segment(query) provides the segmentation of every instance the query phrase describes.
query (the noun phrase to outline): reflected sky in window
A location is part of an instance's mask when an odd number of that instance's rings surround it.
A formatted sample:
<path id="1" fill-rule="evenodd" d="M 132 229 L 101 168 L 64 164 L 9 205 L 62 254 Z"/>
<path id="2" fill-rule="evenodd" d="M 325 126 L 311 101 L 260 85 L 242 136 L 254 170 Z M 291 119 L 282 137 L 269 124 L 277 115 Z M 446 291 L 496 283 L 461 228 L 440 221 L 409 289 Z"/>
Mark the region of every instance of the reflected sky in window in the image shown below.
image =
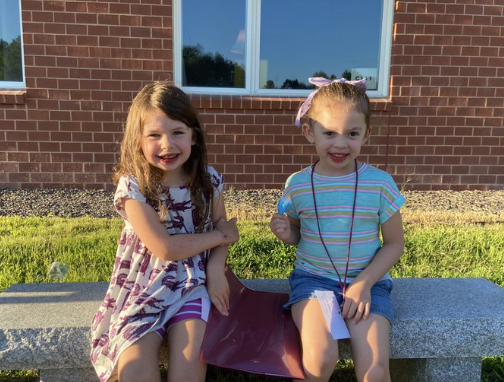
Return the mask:
<path id="1" fill-rule="evenodd" d="M 0 39 L 1 39 L 9 43 L 14 39 L 19 36 L 21 32 L 20 21 L 19 4 L 19 0 L 0 0 Z"/>
<path id="2" fill-rule="evenodd" d="M 345 70 L 351 71 L 356 68 L 377 68 L 379 60 L 382 2 L 375 0 L 371 1 L 365 0 L 338 1 L 330 0 L 311 0 L 309 4 L 303 0 L 269 0 L 262 2 L 261 9 L 261 69 L 266 70 L 268 74 L 262 73 L 261 77 L 273 81 L 277 87 L 287 79 L 295 79 L 307 83 L 307 78 L 320 71 L 325 72 L 327 76 L 342 77 Z"/>

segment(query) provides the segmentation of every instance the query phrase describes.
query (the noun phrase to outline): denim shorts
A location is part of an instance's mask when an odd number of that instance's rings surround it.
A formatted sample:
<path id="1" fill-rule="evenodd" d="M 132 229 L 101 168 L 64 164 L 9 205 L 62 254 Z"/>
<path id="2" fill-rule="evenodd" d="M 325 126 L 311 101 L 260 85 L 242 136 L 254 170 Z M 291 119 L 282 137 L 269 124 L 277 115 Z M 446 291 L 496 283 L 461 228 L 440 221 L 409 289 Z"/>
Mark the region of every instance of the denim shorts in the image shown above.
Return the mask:
<path id="1" fill-rule="evenodd" d="M 283 308 L 290 309 L 292 304 L 308 299 L 316 299 L 315 290 L 328 291 L 334 291 L 339 305 L 343 303 L 343 296 L 341 287 L 339 281 L 325 277 L 316 275 L 310 273 L 299 269 L 294 269 L 289 278 L 289 282 L 292 290 L 288 301 Z M 377 282 L 371 289 L 371 300 L 370 313 L 374 313 L 386 317 L 392 324 L 394 317 L 393 303 L 391 298 L 391 294 L 393 283 L 391 279 L 386 279 Z"/>

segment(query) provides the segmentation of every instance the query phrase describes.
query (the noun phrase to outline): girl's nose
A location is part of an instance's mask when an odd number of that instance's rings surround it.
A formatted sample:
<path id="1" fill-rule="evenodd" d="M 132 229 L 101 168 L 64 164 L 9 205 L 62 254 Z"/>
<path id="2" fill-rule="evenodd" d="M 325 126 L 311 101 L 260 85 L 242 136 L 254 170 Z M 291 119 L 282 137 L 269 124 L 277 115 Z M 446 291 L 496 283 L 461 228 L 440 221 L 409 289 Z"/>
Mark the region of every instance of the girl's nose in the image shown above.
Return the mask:
<path id="1" fill-rule="evenodd" d="M 161 140 L 161 147 L 164 149 L 169 149 L 171 145 L 171 144 L 170 140 L 168 136 L 164 135 Z"/>
<path id="2" fill-rule="evenodd" d="M 334 147 L 346 147 L 347 143 L 346 142 L 346 137 L 342 136 L 336 136 L 333 143 Z"/>

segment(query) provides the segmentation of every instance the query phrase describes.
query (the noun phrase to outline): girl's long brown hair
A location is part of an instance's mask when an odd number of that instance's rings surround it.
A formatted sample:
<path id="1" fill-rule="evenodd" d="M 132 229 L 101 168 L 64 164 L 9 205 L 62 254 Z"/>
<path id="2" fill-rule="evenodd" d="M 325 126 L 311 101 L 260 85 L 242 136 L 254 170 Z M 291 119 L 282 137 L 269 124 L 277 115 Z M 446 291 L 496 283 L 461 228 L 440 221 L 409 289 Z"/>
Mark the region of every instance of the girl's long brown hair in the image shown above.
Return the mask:
<path id="1" fill-rule="evenodd" d="M 149 164 L 142 151 L 141 142 L 144 124 L 148 115 L 154 109 L 162 110 L 170 119 L 182 122 L 192 129 L 194 143 L 191 147 L 191 153 L 189 158 L 183 165 L 183 171 L 189 178 L 188 186 L 190 190 L 192 201 L 196 209 L 195 223 L 198 232 L 202 232 L 206 223 L 210 217 L 211 205 L 214 194 L 214 189 L 207 171 L 208 164 L 206 142 L 206 136 L 197 111 L 186 94 L 180 89 L 165 82 L 155 82 L 145 86 L 134 99 L 129 111 L 121 145 L 119 162 L 115 169 L 113 178 L 115 185 L 122 176 L 127 176 L 131 175 L 137 178 L 141 192 L 148 199 L 157 200 L 161 213 L 161 221 L 165 221 L 168 213 L 158 195 L 162 187 L 163 171 Z"/>

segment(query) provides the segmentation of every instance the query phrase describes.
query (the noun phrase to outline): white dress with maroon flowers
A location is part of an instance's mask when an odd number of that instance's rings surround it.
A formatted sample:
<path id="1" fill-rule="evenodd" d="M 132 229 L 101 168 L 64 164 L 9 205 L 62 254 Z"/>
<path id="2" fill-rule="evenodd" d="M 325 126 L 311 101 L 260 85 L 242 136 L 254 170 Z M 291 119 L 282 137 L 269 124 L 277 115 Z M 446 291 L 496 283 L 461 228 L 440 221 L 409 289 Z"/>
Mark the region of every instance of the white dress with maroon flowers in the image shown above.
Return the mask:
<path id="1" fill-rule="evenodd" d="M 121 198 L 132 198 L 149 204 L 158 211 L 157 203 L 146 199 L 140 191 L 136 177 L 121 177 L 114 198 L 115 208 L 123 218 L 124 226 L 120 238 L 110 283 L 105 298 L 93 319 L 91 335 L 92 340 L 91 360 L 101 382 L 117 380 L 117 370 L 116 366 L 119 355 L 128 347 L 147 333 L 152 332 L 162 327 L 180 308 L 187 301 L 208 296 L 204 285 L 206 281 L 205 265 L 209 250 L 187 259 L 178 261 L 163 261 L 153 255 L 138 238 L 126 217 Z M 194 209 L 191 200 L 190 191 L 187 187 L 163 189 L 160 196 L 168 210 L 169 218 L 166 227 L 170 234 L 180 234 L 193 233 L 197 224 L 193 218 Z M 223 178 L 212 166 L 207 167 L 214 189 L 214 197 L 218 197 L 223 188 Z M 212 229 L 209 218 L 204 231 Z"/>

